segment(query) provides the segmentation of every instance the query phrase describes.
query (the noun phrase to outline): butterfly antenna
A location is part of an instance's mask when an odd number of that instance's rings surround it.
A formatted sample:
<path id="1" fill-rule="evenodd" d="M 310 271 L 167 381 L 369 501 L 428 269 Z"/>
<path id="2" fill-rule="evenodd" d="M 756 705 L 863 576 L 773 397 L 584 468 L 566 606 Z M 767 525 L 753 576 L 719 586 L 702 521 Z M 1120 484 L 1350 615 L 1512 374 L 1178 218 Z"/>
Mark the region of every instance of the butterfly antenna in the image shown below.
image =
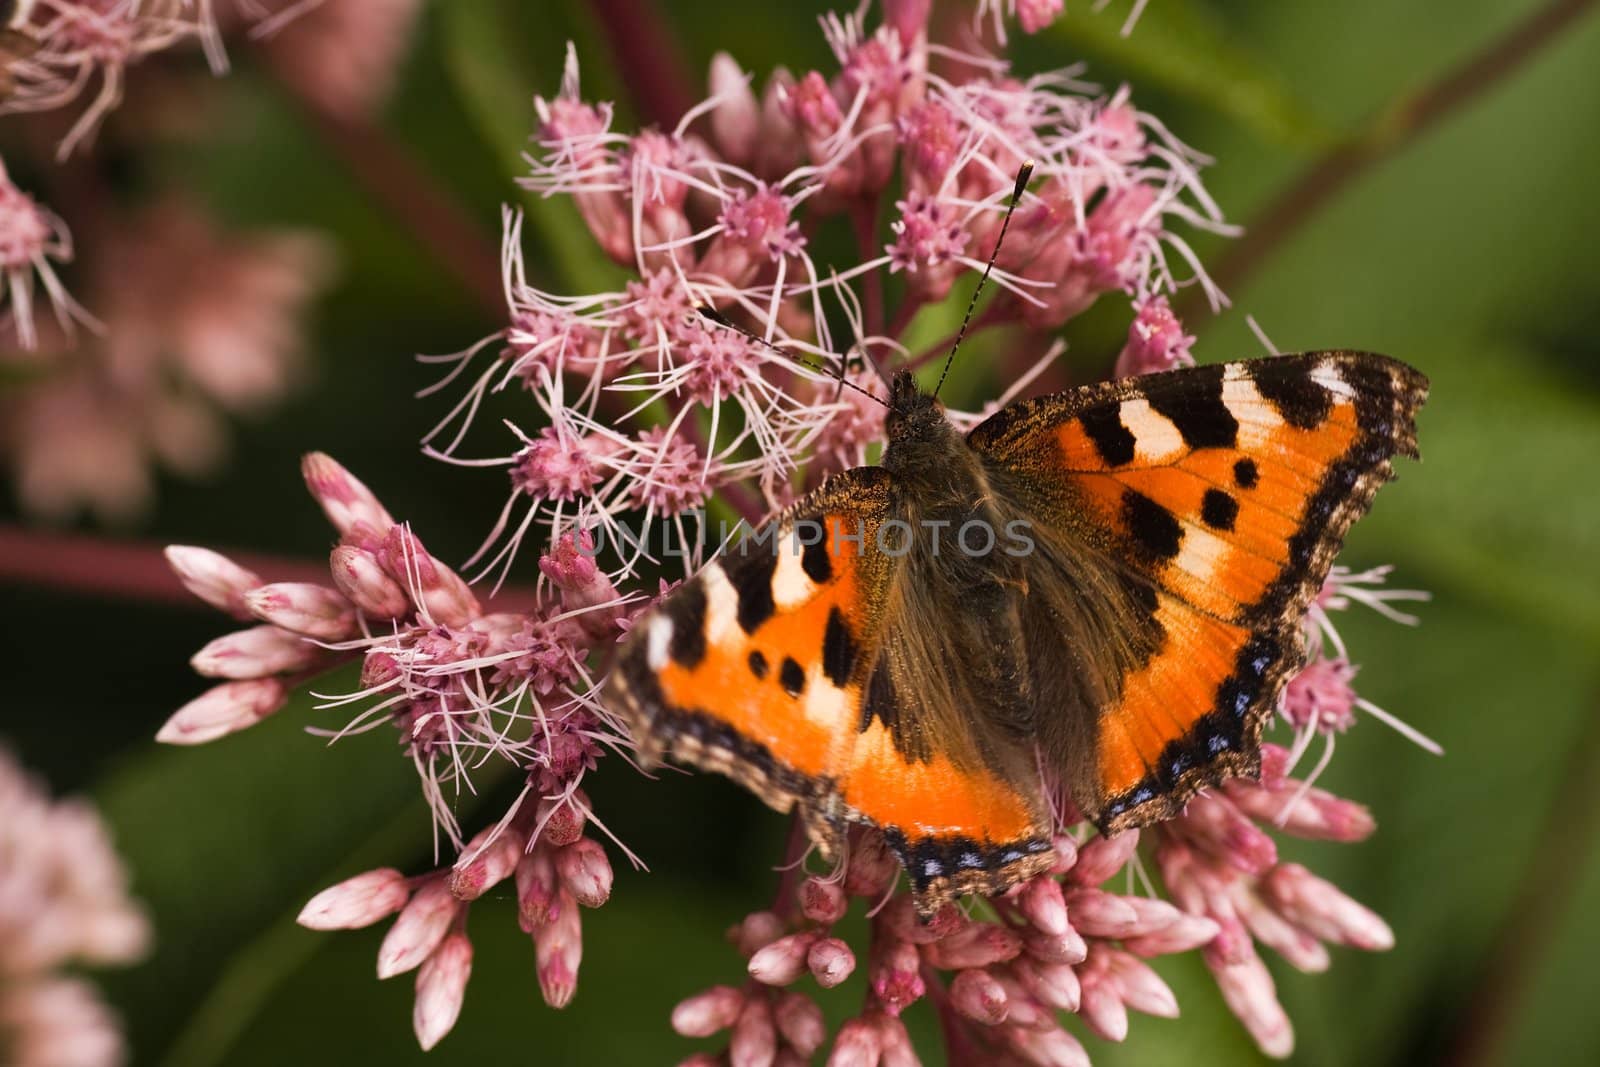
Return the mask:
<path id="1" fill-rule="evenodd" d="M 784 359 L 793 362 L 813 371 L 834 377 L 840 386 L 849 388 L 893 411 L 892 405 L 886 400 L 850 381 L 845 377 L 844 368 L 845 364 L 844 357 L 839 357 L 839 367 L 836 375 L 829 372 L 827 368 L 813 363 L 736 324 L 709 304 L 702 303 L 695 306 L 695 311 L 710 322 L 739 334 L 749 341 L 765 348 Z"/>
<path id="2" fill-rule="evenodd" d="M 991 273 L 1007 232 L 1012 216 L 1031 177 L 1034 167 L 1033 160 L 1028 160 L 1023 163 L 1017 174 L 1014 188 L 1003 219 L 1002 226 L 994 247 L 970 300 L 960 327 L 943 366 L 940 377 L 933 392 L 937 396 L 947 376 L 959 346 L 968 328 L 979 298 Z"/>

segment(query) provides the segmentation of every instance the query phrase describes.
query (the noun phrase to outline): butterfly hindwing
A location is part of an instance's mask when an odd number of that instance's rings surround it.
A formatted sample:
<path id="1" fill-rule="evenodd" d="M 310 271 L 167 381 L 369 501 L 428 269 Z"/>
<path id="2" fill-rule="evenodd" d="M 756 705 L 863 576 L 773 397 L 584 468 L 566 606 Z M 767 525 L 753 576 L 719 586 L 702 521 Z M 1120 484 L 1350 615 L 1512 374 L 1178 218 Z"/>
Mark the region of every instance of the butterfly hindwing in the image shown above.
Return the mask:
<path id="1" fill-rule="evenodd" d="M 667 756 L 732 777 L 781 812 L 798 805 L 811 838 L 833 854 L 852 821 L 879 826 L 911 875 L 920 907 L 927 912 L 962 891 L 994 891 L 1050 865 L 1050 836 L 1031 755 L 1019 742 L 981 736 L 968 708 L 956 709 L 925 681 L 934 669 L 958 678 L 963 673 L 922 639 L 931 620 L 904 618 L 911 559 L 882 551 L 879 529 L 895 509 L 889 474 L 880 467 L 839 474 L 777 521 L 728 550 L 636 621 L 612 672 L 608 703 L 623 711 L 646 763 Z"/>
<path id="2" fill-rule="evenodd" d="M 1426 396 L 1426 380 L 1405 365 L 1374 354 L 1330 352 L 1188 369 L 1106 383 L 1011 406 L 975 429 L 968 439 L 1035 522 L 1062 535 L 1044 539 L 1036 566 L 1050 583 L 1050 567 L 1121 574 L 1144 643 L 1115 661 L 1101 652 L 1078 669 L 1107 676 L 1098 686 L 1106 697 L 1085 723 L 1081 706 L 1053 709 L 1068 722 L 1051 726 L 1051 708 L 1040 710 L 1040 741 L 1085 813 L 1110 831 L 1172 816 L 1192 793 L 1231 775 L 1254 773 L 1259 761 L 1259 736 L 1284 682 L 1302 661 L 1299 619 L 1324 580 L 1345 534 L 1392 472 L 1394 454 L 1416 455 L 1414 413 Z M 1041 626 L 1030 626 L 1030 658 L 1057 660 L 1072 653 Z"/>

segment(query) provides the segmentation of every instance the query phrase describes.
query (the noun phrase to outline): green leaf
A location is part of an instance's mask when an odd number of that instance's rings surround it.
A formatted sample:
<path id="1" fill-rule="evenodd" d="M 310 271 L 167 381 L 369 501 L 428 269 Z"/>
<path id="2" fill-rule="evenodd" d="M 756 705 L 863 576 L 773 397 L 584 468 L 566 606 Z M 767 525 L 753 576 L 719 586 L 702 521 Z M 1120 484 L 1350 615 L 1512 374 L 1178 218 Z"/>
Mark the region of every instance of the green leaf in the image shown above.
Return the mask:
<path id="1" fill-rule="evenodd" d="M 345 712 L 316 712 L 316 698 L 302 691 L 279 713 L 247 731 L 195 749 L 151 745 L 139 750 L 95 791 L 118 848 L 134 873 L 133 894 L 147 906 L 155 925 L 155 954 L 136 969 L 106 974 L 103 980 L 124 1015 L 137 1049 L 165 1049 L 242 947 L 251 944 L 265 927 L 299 905 L 376 834 L 397 849 L 372 861 L 404 864 L 426 848 L 430 821 L 419 800 L 415 773 L 388 730 L 350 738 L 332 746 L 304 732 L 305 725 L 336 726 L 346 721 Z M 320 679 L 320 692 L 350 691 L 357 683 L 352 671 Z M 396 811 L 414 828 L 407 840 L 395 835 Z"/>
<path id="2" fill-rule="evenodd" d="M 1224 21 L 1202 0 L 1160 0 L 1148 4 L 1130 34 L 1121 33 L 1129 11 L 1125 3 L 1111 4 L 1096 12 L 1078 3 L 1048 31 L 1093 60 L 1108 60 L 1148 83 L 1209 108 L 1244 125 L 1261 138 L 1299 148 L 1323 147 L 1334 141 L 1333 131 L 1290 92 L 1271 66 L 1230 33 Z"/>
<path id="3" fill-rule="evenodd" d="M 481 136 L 494 148 L 506 171 L 508 193 L 513 187 L 509 181 L 528 169 L 522 155 L 527 150 L 536 119 L 531 103 L 536 92 L 552 95 L 558 85 L 564 52 L 556 35 L 541 35 L 541 63 L 537 66 L 512 43 L 522 39 L 515 14 L 500 0 L 442 5 L 438 12 L 443 60 L 464 108 L 478 127 Z M 569 199 L 521 195 L 529 227 L 565 284 L 585 293 L 619 288 L 620 271 L 602 254 Z"/>

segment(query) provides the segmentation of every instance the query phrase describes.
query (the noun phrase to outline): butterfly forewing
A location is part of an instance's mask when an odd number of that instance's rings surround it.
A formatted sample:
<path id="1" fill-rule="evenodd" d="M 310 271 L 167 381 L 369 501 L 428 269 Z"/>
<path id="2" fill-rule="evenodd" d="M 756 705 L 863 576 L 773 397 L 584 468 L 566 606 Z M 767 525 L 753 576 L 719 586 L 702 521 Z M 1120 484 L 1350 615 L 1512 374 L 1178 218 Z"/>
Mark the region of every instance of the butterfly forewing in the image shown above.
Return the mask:
<path id="1" fill-rule="evenodd" d="M 1040 569 L 1117 570 L 1134 584 L 1150 649 L 1131 664 L 1102 665 L 1101 672 L 1118 674 L 1113 695 L 1084 722 L 1081 705 L 1039 708 L 1039 736 L 1049 764 L 1065 777 L 1081 810 L 1108 830 L 1144 824 L 1171 816 L 1199 788 L 1258 767 L 1260 733 L 1285 680 L 1302 662 L 1298 620 L 1324 580 L 1345 533 L 1392 472 L 1394 454 L 1416 455 L 1414 413 L 1426 397 L 1426 380 L 1405 365 L 1369 353 L 1329 352 L 1183 370 L 1107 383 L 1013 405 L 972 431 L 969 441 L 1042 528 L 1068 530 L 1085 549 L 1061 560 L 1045 539 Z M 1051 647 L 1045 627 L 1033 625 L 1029 652 L 1036 669 L 1071 650 Z"/>

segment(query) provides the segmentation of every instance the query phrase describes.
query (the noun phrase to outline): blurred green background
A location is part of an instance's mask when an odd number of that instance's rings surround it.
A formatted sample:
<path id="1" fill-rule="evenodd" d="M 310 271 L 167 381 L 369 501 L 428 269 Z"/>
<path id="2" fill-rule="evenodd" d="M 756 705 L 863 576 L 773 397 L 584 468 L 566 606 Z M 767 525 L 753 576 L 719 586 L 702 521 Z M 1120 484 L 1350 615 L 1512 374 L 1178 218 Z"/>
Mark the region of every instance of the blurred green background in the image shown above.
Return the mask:
<path id="1" fill-rule="evenodd" d="M 1243 315 L 1251 313 L 1282 350 L 1339 346 L 1385 351 L 1424 369 L 1435 385 L 1420 425 L 1425 464 L 1409 465 L 1350 540 L 1345 563 L 1396 563 L 1398 584 L 1434 591 L 1416 632 L 1355 611 L 1343 623 L 1365 696 L 1441 740 L 1448 756 L 1437 761 L 1369 719 L 1343 738 L 1324 785 L 1372 805 L 1381 830 L 1363 846 L 1293 845 L 1284 849 L 1386 916 L 1399 942 L 1387 955 L 1337 952 L 1331 973 L 1308 978 L 1273 964 L 1305 1065 L 1600 1063 L 1600 1014 L 1592 1010 L 1594 949 L 1600 945 L 1600 662 L 1600 233 L 1600 18 L 1588 18 L 1339 191 L 1273 245 L 1231 294 L 1234 311 L 1192 321 L 1202 362 L 1258 354 Z M 4 585 L 7 661 L 2 733 L 60 791 L 87 792 L 101 805 L 157 925 L 157 949 L 144 965 L 103 976 L 141 1064 L 668 1063 L 697 1047 L 670 1034 L 666 1016 L 678 998 L 741 971 L 722 929 L 767 900 L 785 835 L 781 821 L 723 781 L 674 775 L 650 784 L 613 765 L 590 788 L 603 817 L 651 864 L 651 874 L 620 870 L 612 902 L 587 915 L 579 996 L 564 1013 L 545 1008 L 506 892 L 472 909 L 476 964 L 459 1026 L 431 1056 L 410 1035 L 410 976 L 379 984 L 372 966 L 383 928 L 328 936 L 296 929 L 292 917 L 312 891 L 369 866 L 430 867 L 430 830 L 408 766 L 381 732 L 327 749 L 301 729 L 321 717 L 304 700 L 255 729 L 194 751 L 158 747 L 150 738 L 169 712 L 202 689 L 184 659 L 228 624 L 205 610 Z M 445 406 L 411 397 L 432 378 L 413 353 L 454 351 L 501 326 L 372 199 L 246 50 L 232 75 L 209 86 L 232 118 L 219 134 L 158 162 L 230 222 L 317 226 L 338 242 L 342 278 L 315 316 L 315 380 L 272 416 L 240 426 L 231 468 L 206 484 L 163 481 L 156 510 L 140 527 L 94 534 L 324 558 L 331 535 L 298 481 L 298 455 L 322 448 L 354 470 L 447 561 L 467 556 L 503 499 L 503 474 L 452 470 L 421 457 L 415 443 Z M 1030 72 L 1084 60 L 1099 83 L 1132 82 L 1136 102 L 1218 161 L 1206 181 L 1230 219 L 1247 225 L 1342 139 L 1380 145 L 1391 109 L 1545 5 L 1504 0 L 1290 4 L 1153 0 L 1130 39 L 1117 36 L 1126 3 L 1097 14 L 1082 0 L 1048 33 L 1014 43 L 1016 68 Z M 625 130 L 637 115 L 596 15 L 584 5 L 455 0 L 429 4 L 384 126 L 455 196 L 492 248 L 537 93 L 554 93 L 565 40 L 578 42 L 587 96 L 618 99 Z M 814 18 L 824 5 L 710 1 L 658 8 L 697 82 L 715 50 L 730 50 L 749 69 L 832 67 Z M 1137 1018 L 1125 1047 L 1085 1038 L 1097 1065 L 1236 1064 L 1258 1059 L 1196 959 L 1161 963 L 1185 1011 L 1177 1022 Z M 578 291 L 597 268 L 567 203 L 536 208 L 527 251 L 531 274 L 545 288 Z M 1123 327 L 1089 317 L 1069 332 L 1076 358 L 1106 363 Z M 860 999 L 860 977 L 823 999 L 841 1017 Z M 1202 256 L 1217 265 L 1228 243 L 1203 241 Z M 932 1037 L 922 1004 L 913 1025 Z"/>

